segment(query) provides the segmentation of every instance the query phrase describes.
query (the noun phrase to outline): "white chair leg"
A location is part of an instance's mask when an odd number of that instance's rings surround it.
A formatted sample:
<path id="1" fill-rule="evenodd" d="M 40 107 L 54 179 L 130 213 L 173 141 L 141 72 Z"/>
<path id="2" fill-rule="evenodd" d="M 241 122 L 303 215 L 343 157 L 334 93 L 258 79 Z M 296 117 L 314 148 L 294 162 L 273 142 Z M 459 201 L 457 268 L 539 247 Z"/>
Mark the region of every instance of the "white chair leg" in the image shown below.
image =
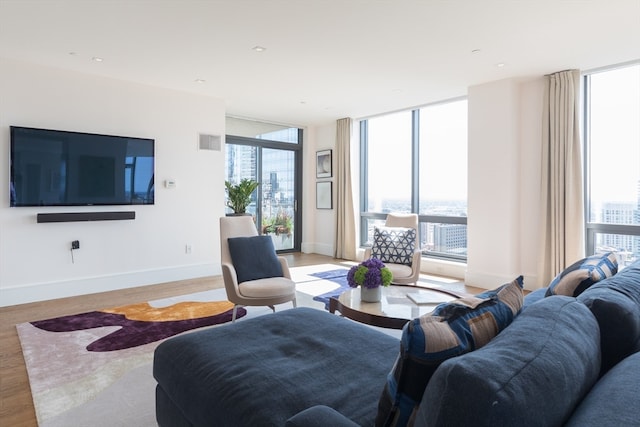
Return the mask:
<path id="1" fill-rule="evenodd" d="M 293 307 L 296 308 L 297 306 L 297 302 L 295 298 L 292 300 Z"/>
<path id="2" fill-rule="evenodd" d="M 234 323 L 236 319 L 237 316 L 237 312 L 238 306 L 236 303 L 233 308 L 232 319 L 232 323 Z"/>

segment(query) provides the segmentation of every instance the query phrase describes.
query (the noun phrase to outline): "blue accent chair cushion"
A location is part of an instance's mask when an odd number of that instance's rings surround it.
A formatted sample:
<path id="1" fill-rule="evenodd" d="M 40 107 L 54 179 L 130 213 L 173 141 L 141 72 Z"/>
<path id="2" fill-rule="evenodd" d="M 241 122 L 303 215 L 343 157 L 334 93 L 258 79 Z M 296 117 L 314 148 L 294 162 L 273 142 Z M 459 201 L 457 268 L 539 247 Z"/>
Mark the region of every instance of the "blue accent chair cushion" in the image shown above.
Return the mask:
<path id="1" fill-rule="evenodd" d="M 380 398 L 376 426 L 406 426 L 414 417 L 426 386 L 434 372 L 443 361 L 475 350 L 485 345 L 510 324 L 523 307 L 523 280 L 522 275 L 516 279 L 494 290 L 484 292 L 473 297 L 462 298 L 448 303 L 441 304 L 430 314 L 412 320 L 405 325 L 402 333 L 400 353 L 393 368 L 387 377 L 387 382 Z"/>
<path id="2" fill-rule="evenodd" d="M 396 227 L 375 227 L 374 232 L 372 250 L 372 256 L 377 258 L 384 262 L 398 264 L 411 265 L 415 250 L 416 230 L 412 228 Z"/>
<path id="3" fill-rule="evenodd" d="M 265 278 L 278 277 L 283 277 L 283 272 L 282 267 L 278 259 L 270 236 L 254 236 L 250 237 L 237 237 L 228 239 L 229 250 L 234 267 L 237 275 L 238 283 Z"/>
<path id="4" fill-rule="evenodd" d="M 583 259 L 576 262 L 557 275 L 550 284 L 547 290 L 546 296 L 557 295 L 571 296 L 576 297 L 585 290 L 594 284 L 616 274 L 618 269 L 617 261 L 614 253 L 610 252 L 609 253 L 594 255 Z"/>

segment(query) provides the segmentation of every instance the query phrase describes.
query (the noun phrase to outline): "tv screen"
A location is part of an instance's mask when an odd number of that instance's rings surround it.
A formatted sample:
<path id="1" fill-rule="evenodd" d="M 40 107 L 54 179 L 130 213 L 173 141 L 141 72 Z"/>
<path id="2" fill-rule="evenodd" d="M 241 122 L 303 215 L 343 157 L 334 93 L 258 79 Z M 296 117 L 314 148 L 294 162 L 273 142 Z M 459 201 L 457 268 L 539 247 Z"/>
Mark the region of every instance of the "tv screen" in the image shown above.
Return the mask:
<path id="1" fill-rule="evenodd" d="M 154 204 L 154 140 L 150 139 L 11 126 L 10 131 L 11 145 L 10 192 L 10 207 L 30 206 L 66 206 Z"/>

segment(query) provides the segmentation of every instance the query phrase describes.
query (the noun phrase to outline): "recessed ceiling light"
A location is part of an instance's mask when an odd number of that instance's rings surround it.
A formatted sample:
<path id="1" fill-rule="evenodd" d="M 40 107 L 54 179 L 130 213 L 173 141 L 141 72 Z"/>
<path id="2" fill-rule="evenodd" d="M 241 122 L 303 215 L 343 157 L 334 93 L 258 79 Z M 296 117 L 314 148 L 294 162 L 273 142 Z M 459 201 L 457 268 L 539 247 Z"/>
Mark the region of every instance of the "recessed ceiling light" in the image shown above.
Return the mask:
<path id="1" fill-rule="evenodd" d="M 266 48 L 261 46 L 256 46 L 252 48 L 254 51 L 258 52 L 262 52 L 266 50 Z"/>
<path id="2" fill-rule="evenodd" d="M 505 67 L 506 64 L 501 62 L 502 63 L 498 63 L 497 62 L 496 67 L 500 68 Z"/>
<path id="3" fill-rule="evenodd" d="M 72 56 L 76 56 L 79 54 L 76 52 L 69 52 L 68 54 Z"/>
<path id="4" fill-rule="evenodd" d="M 103 62 L 104 59 L 101 57 L 94 56 L 92 59 L 93 61 L 98 62 Z"/>
<path id="5" fill-rule="evenodd" d="M 473 54 L 476 54 L 481 52 L 481 49 L 474 49 L 470 52 Z"/>
<path id="6" fill-rule="evenodd" d="M 201 84 L 205 83 L 205 80 L 203 79 L 195 79 L 195 81 L 194 79 L 195 83 Z"/>

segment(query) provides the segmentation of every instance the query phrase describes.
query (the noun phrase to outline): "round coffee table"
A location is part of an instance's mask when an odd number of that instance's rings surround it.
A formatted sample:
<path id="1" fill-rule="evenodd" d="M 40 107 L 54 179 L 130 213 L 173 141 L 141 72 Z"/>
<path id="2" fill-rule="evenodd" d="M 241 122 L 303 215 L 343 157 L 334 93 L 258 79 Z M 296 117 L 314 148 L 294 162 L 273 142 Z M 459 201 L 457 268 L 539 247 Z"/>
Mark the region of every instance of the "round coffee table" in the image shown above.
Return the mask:
<path id="1" fill-rule="evenodd" d="M 340 312 L 343 316 L 359 322 L 375 326 L 394 329 L 402 329 L 406 322 L 414 318 L 430 313 L 438 304 L 450 301 L 465 296 L 454 292 L 442 289 L 420 286 L 398 285 L 392 285 L 382 288 L 382 296 L 380 302 L 373 303 L 360 301 L 360 287 L 350 289 L 346 291 L 337 298 L 329 298 L 329 309 L 330 313 Z M 410 295 L 415 298 L 410 299 Z M 420 303 L 413 302 L 419 300 Z"/>

